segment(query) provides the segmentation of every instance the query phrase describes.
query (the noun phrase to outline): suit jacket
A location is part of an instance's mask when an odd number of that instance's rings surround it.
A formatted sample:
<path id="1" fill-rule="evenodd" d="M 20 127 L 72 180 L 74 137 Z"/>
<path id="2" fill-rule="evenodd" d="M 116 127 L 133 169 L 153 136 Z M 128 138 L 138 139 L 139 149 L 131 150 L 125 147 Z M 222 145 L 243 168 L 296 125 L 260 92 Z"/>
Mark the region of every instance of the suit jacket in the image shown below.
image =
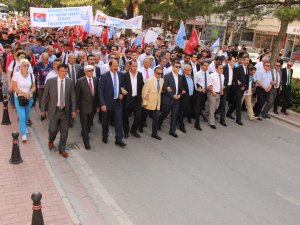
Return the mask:
<path id="1" fill-rule="evenodd" d="M 80 68 L 81 70 L 81 66 L 75 63 L 74 65 L 75 69 L 74 67 L 75 71 L 75 80 L 74 81 L 76 85 L 78 78 L 79 80 L 79 75 L 78 77 L 79 73 Z M 69 68 L 69 63 L 68 66 L 68 77 L 71 78 L 72 78 L 71 71 Z"/>
<path id="2" fill-rule="evenodd" d="M 92 77 L 94 90 L 94 95 L 91 93 L 87 78 L 86 77 L 82 77 L 77 81 L 76 88 L 76 109 L 80 109 L 80 113 L 95 113 L 98 105 L 98 87 L 99 79 L 96 77 Z"/>
<path id="3" fill-rule="evenodd" d="M 113 82 L 111 76 L 110 71 L 101 76 L 101 78 L 99 81 L 98 89 L 100 104 L 100 106 L 106 106 L 108 110 L 109 109 L 112 107 L 112 104 L 114 100 L 114 89 Z M 123 77 L 121 72 L 117 72 L 119 81 L 119 94 L 121 94 L 122 77 Z"/>
<path id="4" fill-rule="evenodd" d="M 128 94 L 124 96 L 123 101 L 123 107 L 127 107 L 129 106 L 132 95 L 132 87 L 130 73 L 128 72 L 123 75 L 122 84 L 121 86 L 128 92 Z M 137 73 L 137 97 L 138 105 L 141 105 L 142 101 L 142 97 L 141 96 L 143 85 L 144 85 L 142 73 L 138 72 Z"/>
<path id="5" fill-rule="evenodd" d="M 143 87 L 142 92 L 142 107 L 148 110 L 160 110 L 161 100 L 161 94 L 164 82 L 164 81 L 161 77 L 159 81 L 160 86 L 160 90 L 158 92 L 157 89 L 157 81 L 156 77 L 153 76 L 146 80 L 146 81 Z M 147 97 L 145 96 L 148 96 L 148 100 L 144 99 Z"/>
<path id="6" fill-rule="evenodd" d="M 163 91 L 164 92 L 163 99 L 163 104 L 170 105 L 176 101 L 173 97 L 176 93 L 176 86 L 175 81 L 173 76 L 173 72 L 170 72 L 164 76 L 164 80 Z M 182 94 L 182 80 L 181 75 L 178 75 L 178 87 L 177 94 L 180 95 Z M 167 91 L 168 87 L 169 87 L 173 90 L 171 92 Z"/>
<path id="7" fill-rule="evenodd" d="M 224 86 L 227 87 L 228 87 L 229 77 L 229 66 L 231 65 L 227 64 L 224 66 L 223 74 L 224 76 Z M 235 69 L 236 68 L 233 68 L 233 73 Z"/>
<path id="8" fill-rule="evenodd" d="M 287 79 L 288 78 L 287 75 L 287 68 L 284 68 L 280 71 L 282 71 L 282 86 L 285 87 L 286 87 Z M 293 69 L 291 69 L 290 80 L 290 84 L 292 80 L 293 70 Z"/>
<path id="9" fill-rule="evenodd" d="M 46 82 L 42 98 L 41 107 L 41 111 L 43 112 L 48 111 L 49 120 L 51 120 L 54 116 L 58 101 L 58 88 L 57 84 L 58 80 L 58 77 L 53 77 L 55 78 L 51 78 Z M 75 112 L 76 108 L 75 91 L 74 85 L 74 81 L 66 76 L 65 81 L 65 102 L 66 116 L 70 118 L 71 112 Z"/>
<path id="10" fill-rule="evenodd" d="M 81 77 L 85 77 L 84 68 L 85 67 L 82 67 L 79 69 L 78 76 L 77 76 L 79 80 Z M 100 78 L 101 74 L 100 68 L 99 68 L 95 66 L 93 67 L 95 67 L 96 77 L 99 78 Z"/>
<path id="11" fill-rule="evenodd" d="M 247 73 L 246 75 L 243 67 L 243 65 L 239 65 L 238 67 L 234 68 L 233 73 L 233 82 L 235 85 L 237 87 L 242 88 L 240 87 L 245 87 L 245 90 L 249 89 L 248 88 L 249 81 L 249 77 Z M 240 81 L 240 85 L 239 86 L 238 81 Z"/>
<path id="12" fill-rule="evenodd" d="M 282 87 L 282 70 L 283 69 L 279 70 L 279 78 L 280 76 L 279 88 Z M 272 69 L 270 70 L 272 75 L 272 80 L 275 81 L 275 76 L 274 71 L 276 73 L 275 69 Z M 274 84 L 273 87 L 274 88 L 276 84 Z"/>
<path id="13" fill-rule="evenodd" d="M 189 102 L 189 89 L 186 76 L 184 75 L 178 77 L 181 78 L 182 82 L 182 89 L 185 90 L 186 93 L 182 95 L 181 100 L 180 98 L 181 106 L 181 107 L 185 108 L 185 106 L 186 108 Z M 195 86 L 193 85 L 193 90 Z M 194 84 L 194 80 L 193 83 Z"/>

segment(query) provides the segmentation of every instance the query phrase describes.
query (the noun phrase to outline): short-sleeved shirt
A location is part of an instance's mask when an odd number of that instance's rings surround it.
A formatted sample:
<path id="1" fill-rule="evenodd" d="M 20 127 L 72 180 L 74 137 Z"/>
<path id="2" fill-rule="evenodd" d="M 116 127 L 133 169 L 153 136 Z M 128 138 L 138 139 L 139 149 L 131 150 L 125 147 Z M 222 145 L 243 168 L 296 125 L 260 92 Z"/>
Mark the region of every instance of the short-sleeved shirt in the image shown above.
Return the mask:
<path id="1" fill-rule="evenodd" d="M 18 72 L 14 74 L 12 78 L 12 81 L 15 81 L 17 84 L 17 88 L 22 91 L 25 92 L 29 92 L 31 88 L 32 84 L 33 81 L 34 83 L 34 78 L 32 74 L 28 73 L 28 76 L 26 78 L 20 73 L 22 72 Z M 17 97 L 16 91 L 14 94 Z M 31 75 L 32 77 L 32 78 L 30 77 Z"/>
<path id="2" fill-rule="evenodd" d="M 20 71 L 20 65 L 18 61 L 14 61 L 15 60 L 11 61 L 10 65 L 8 66 L 7 70 L 12 72 L 12 76 L 16 73 Z M 33 73 L 33 70 L 31 65 L 29 63 L 29 73 Z M 15 66 L 14 67 L 14 62 L 15 62 Z"/>
<path id="3" fill-rule="evenodd" d="M 43 46 L 37 47 L 35 44 L 31 49 L 31 52 L 32 50 L 33 54 L 37 54 L 41 55 L 42 53 L 46 52 L 46 48 Z"/>
<path id="4" fill-rule="evenodd" d="M 266 71 L 263 69 L 261 70 L 257 72 L 256 71 L 255 77 L 256 81 L 261 81 L 266 89 L 270 84 L 272 80 L 272 75 L 271 71 Z M 258 84 L 257 85 L 258 87 Z"/>

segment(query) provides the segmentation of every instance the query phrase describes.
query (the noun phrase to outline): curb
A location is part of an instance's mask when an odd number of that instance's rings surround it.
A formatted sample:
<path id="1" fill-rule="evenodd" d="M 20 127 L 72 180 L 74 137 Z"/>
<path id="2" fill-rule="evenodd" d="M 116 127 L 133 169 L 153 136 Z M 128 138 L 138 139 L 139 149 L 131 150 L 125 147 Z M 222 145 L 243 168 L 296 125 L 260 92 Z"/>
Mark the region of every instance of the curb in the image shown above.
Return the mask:
<path id="1" fill-rule="evenodd" d="M 34 131 L 30 128 L 32 136 L 43 161 L 44 161 L 45 167 L 46 167 L 50 177 L 51 177 L 56 188 L 61 198 L 70 217 L 74 225 L 82 225 L 79 218 L 76 213 L 71 203 L 68 199 L 66 194 L 55 175 L 55 174 L 46 156 L 43 151 L 39 141 L 38 140 L 36 136 Z"/>
<path id="2" fill-rule="evenodd" d="M 273 113 L 269 113 L 270 116 L 277 119 L 278 120 L 279 120 L 294 126 L 300 128 L 300 123 L 298 123 L 296 122 L 285 118 L 277 115 Z M 297 113 L 293 112 L 291 113 L 289 110 L 289 113 L 294 114 L 295 114 L 299 115 Z"/>

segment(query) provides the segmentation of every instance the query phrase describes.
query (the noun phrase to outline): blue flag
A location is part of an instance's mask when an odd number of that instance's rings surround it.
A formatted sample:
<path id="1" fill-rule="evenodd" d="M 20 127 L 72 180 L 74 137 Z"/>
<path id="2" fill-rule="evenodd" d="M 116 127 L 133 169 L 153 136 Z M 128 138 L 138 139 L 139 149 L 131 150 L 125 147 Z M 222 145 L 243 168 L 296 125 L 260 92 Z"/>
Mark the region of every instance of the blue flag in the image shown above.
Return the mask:
<path id="1" fill-rule="evenodd" d="M 176 39 L 176 41 L 179 47 L 182 48 L 184 47 L 184 36 L 186 36 L 186 34 L 184 24 L 182 20 L 180 26 Z"/>
<path id="2" fill-rule="evenodd" d="M 214 49 L 214 48 L 219 47 L 220 47 L 220 38 L 218 38 L 213 44 L 210 48 L 211 51 L 215 50 Z"/>
<path id="3" fill-rule="evenodd" d="M 142 45 L 143 33 L 142 32 L 138 34 L 135 40 L 134 44 L 137 46 L 141 46 Z"/>

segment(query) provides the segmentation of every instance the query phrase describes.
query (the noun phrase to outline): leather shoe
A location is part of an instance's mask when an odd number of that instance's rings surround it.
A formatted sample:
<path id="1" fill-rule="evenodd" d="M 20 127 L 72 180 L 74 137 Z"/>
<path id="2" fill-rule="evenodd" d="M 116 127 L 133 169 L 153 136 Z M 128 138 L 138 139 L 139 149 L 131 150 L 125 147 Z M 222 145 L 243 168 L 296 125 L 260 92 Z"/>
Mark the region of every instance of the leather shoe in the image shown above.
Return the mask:
<path id="1" fill-rule="evenodd" d="M 191 123 L 191 118 L 188 118 L 187 121 L 189 123 Z"/>
<path id="2" fill-rule="evenodd" d="M 133 136 L 137 138 L 141 138 L 141 136 L 137 133 L 139 132 L 132 132 L 130 133 L 134 135 Z"/>
<path id="3" fill-rule="evenodd" d="M 266 115 L 262 113 L 261 115 L 263 119 L 266 119 Z"/>
<path id="4" fill-rule="evenodd" d="M 90 146 L 88 142 L 86 143 L 84 143 L 85 148 L 86 150 L 90 150 Z"/>
<path id="5" fill-rule="evenodd" d="M 181 131 L 184 133 L 186 133 L 187 132 L 185 128 L 183 127 L 181 127 L 180 130 Z"/>
<path id="6" fill-rule="evenodd" d="M 62 157 L 67 158 L 68 157 L 68 153 L 64 150 L 60 150 L 59 153 Z"/>
<path id="7" fill-rule="evenodd" d="M 107 137 L 103 137 L 102 142 L 103 140 L 103 143 L 107 144 L 108 142 L 108 138 Z"/>
<path id="8" fill-rule="evenodd" d="M 125 139 L 128 139 L 129 135 L 128 133 L 125 133 L 124 136 Z"/>
<path id="9" fill-rule="evenodd" d="M 277 111 L 272 111 L 275 113 L 273 114 L 278 114 L 280 113 L 276 110 Z"/>
<path id="10" fill-rule="evenodd" d="M 231 115 L 226 115 L 226 117 L 234 120 L 236 118 Z"/>
<path id="11" fill-rule="evenodd" d="M 161 140 L 162 138 L 156 134 L 152 134 L 151 137 L 157 139 L 157 140 Z"/>
<path id="12" fill-rule="evenodd" d="M 241 126 L 243 126 L 243 123 L 240 121 L 236 121 L 237 124 Z"/>
<path id="13" fill-rule="evenodd" d="M 211 125 L 209 126 L 213 129 L 216 129 L 216 126 L 215 125 Z"/>
<path id="14" fill-rule="evenodd" d="M 202 131 L 202 127 L 201 129 L 200 125 L 195 125 L 195 129 L 201 131 Z"/>
<path id="15" fill-rule="evenodd" d="M 220 123 L 221 125 L 226 127 L 227 125 L 225 121 L 221 121 Z"/>
<path id="16" fill-rule="evenodd" d="M 49 151 L 50 149 L 51 151 L 54 147 L 54 142 L 49 141 L 48 144 Z"/>
<path id="17" fill-rule="evenodd" d="M 179 136 L 175 133 L 169 132 L 170 135 L 176 138 Z"/>
<path id="18" fill-rule="evenodd" d="M 127 145 L 121 140 L 122 141 L 117 141 L 116 139 L 115 144 L 121 147 L 125 147 Z"/>
<path id="19" fill-rule="evenodd" d="M 258 116 L 257 120 L 261 121 L 263 120 L 259 117 Z"/>

